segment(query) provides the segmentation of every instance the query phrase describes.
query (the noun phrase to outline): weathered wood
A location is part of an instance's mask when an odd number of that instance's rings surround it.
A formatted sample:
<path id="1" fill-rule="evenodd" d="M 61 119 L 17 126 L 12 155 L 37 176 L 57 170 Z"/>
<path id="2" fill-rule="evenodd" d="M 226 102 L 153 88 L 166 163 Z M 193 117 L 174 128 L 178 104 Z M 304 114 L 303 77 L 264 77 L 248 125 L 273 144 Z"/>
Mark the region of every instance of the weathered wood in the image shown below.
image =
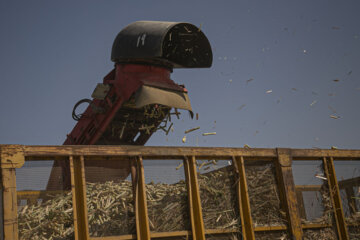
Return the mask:
<path id="1" fill-rule="evenodd" d="M 306 218 L 306 214 L 304 202 L 303 197 L 302 191 L 303 193 L 303 191 L 297 188 L 297 186 L 295 186 L 296 188 L 296 194 L 297 198 L 298 206 L 300 213 L 300 217 L 304 219 Z"/>
<path id="2" fill-rule="evenodd" d="M 204 224 L 202 215 L 202 211 L 200 197 L 199 187 L 197 177 L 196 164 L 196 160 L 194 156 L 188 158 L 186 157 L 184 161 L 184 167 L 187 185 L 188 189 L 189 205 L 191 221 L 192 231 L 193 240 L 205 240 L 205 235 Z"/>
<path id="3" fill-rule="evenodd" d="M 4 224 L 3 217 L 4 219 L 3 206 L 3 190 L 2 177 L 2 173 L 1 173 L 2 171 L 0 170 L 0 240 L 4 240 L 4 229 L 3 222 Z"/>
<path id="4" fill-rule="evenodd" d="M 17 211 L 17 207 L 16 184 L 16 178 L 15 169 L 11 168 L 2 168 L 1 171 L 2 180 L 3 200 L 3 231 L 5 240 L 18 240 L 18 232 Z"/>
<path id="5" fill-rule="evenodd" d="M 195 233 L 195 221 L 193 207 L 193 203 L 192 198 L 193 200 L 192 191 L 193 191 L 192 188 L 190 177 L 190 173 L 189 162 L 187 158 L 184 158 L 183 162 L 184 168 L 185 182 L 186 182 L 188 201 L 188 205 L 189 211 L 190 221 L 192 233 L 195 237 L 193 238 L 196 238 Z"/>
<path id="6" fill-rule="evenodd" d="M 137 239 L 136 235 L 124 235 L 120 236 L 116 236 L 100 237 L 91 237 L 90 240 L 134 240 L 132 239 L 136 240 Z"/>
<path id="7" fill-rule="evenodd" d="M 297 192 L 298 191 L 304 192 L 308 191 L 320 191 L 321 189 L 321 185 L 296 185 L 295 187 Z"/>
<path id="8" fill-rule="evenodd" d="M 276 161 L 276 167 L 278 176 L 280 180 L 279 184 L 281 189 L 282 194 L 282 198 L 285 204 L 290 232 L 294 240 L 301 240 L 303 234 L 301 224 L 300 215 L 298 207 L 294 181 L 292 173 L 292 166 L 291 168 L 292 162 L 291 153 L 290 149 L 285 149 L 277 148 L 278 157 L 278 161 Z"/>
<path id="9" fill-rule="evenodd" d="M 238 179 L 236 185 L 237 195 L 238 201 L 241 220 L 242 231 L 242 235 L 244 240 L 251 240 L 255 239 L 254 229 L 253 228 L 253 220 L 252 222 L 250 203 L 248 192 L 248 188 L 246 180 L 245 171 L 244 161 L 243 157 L 238 158 L 234 157 L 233 158 L 233 165 L 237 174 Z"/>
<path id="10" fill-rule="evenodd" d="M 324 157 L 323 161 L 324 167 L 324 171 L 328 180 L 329 191 L 331 200 L 334 210 L 335 218 L 337 227 L 337 231 L 339 239 L 340 240 L 345 240 L 349 239 L 349 236 L 347 231 L 347 227 L 345 219 L 341 200 L 339 188 L 338 183 L 336 177 L 335 169 L 333 161 L 333 159 Z"/>
<path id="11" fill-rule="evenodd" d="M 71 157 L 70 155 L 69 159 L 71 179 L 71 183 L 73 204 L 74 228 L 75 236 L 75 240 L 89 240 L 89 233 L 87 212 L 86 193 L 86 185 L 84 165 L 84 158 L 82 155 L 79 159 Z"/>
<path id="12" fill-rule="evenodd" d="M 207 147 L 155 147 L 133 146 L 107 146 L 95 145 L 91 146 L 85 145 L 76 145 L 72 146 L 68 145 L 66 146 L 24 146 L 26 156 L 35 156 L 39 157 L 44 156 L 66 156 L 70 155 L 103 156 L 109 156 L 124 155 L 132 157 L 140 156 L 147 157 L 165 156 L 170 157 L 196 156 L 213 157 L 222 157 L 226 156 L 230 157 L 235 155 L 247 157 L 255 156 L 262 157 L 276 157 L 276 153 L 275 149 L 253 149 L 237 148 Z"/>
<path id="13" fill-rule="evenodd" d="M 133 156 L 137 156 L 142 155 L 144 158 L 148 156 L 158 156 L 179 157 L 191 155 L 195 156 L 214 157 L 232 156 L 255 157 L 276 157 L 276 149 L 250 148 L 233 148 L 211 147 L 164 147 L 124 146 L 78 145 L 69 145 L 65 146 L 23 146 L 25 155 L 28 156 L 64 156 L 75 155 L 112 156 L 120 155 Z M 327 157 L 346 158 L 356 159 L 360 158 L 360 150 L 348 150 L 312 149 L 291 149 L 291 155 L 295 158 L 321 158 L 325 156 Z M 343 159 L 339 159 L 340 162 Z"/>
<path id="14" fill-rule="evenodd" d="M 0 145 L 0 152 L 1 168 L 18 168 L 22 167 L 25 161 L 24 152 L 24 146 L 22 145 Z"/>
<path id="15" fill-rule="evenodd" d="M 333 149 L 291 149 L 291 154 L 293 158 L 308 158 L 306 157 L 312 158 L 316 157 L 320 158 L 325 157 L 332 157 L 347 158 L 351 158 L 355 159 L 360 157 L 360 150 L 353 150 Z M 339 161 L 343 160 L 344 159 L 339 159 Z"/>
<path id="16" fill-rule="evenodd" d="M 147 208 L 146 190 L 144 172 L 142 158 L 141 156 L 137 158 L 137 174 L 136 193 L 136 197 L 135 195 L 136 201 L 135 209 L 136 215 L 136 230 L 138 239 L 150 240 L 150 235 L 149 222 Z"/>

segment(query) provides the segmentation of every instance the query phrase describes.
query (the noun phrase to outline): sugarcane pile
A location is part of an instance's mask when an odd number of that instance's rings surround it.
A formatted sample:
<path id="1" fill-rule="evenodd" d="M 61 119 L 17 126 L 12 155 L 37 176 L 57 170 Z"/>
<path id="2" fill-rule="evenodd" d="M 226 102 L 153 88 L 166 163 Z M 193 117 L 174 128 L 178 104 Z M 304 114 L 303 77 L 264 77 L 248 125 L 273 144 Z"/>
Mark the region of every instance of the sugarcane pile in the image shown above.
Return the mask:
<path id="1" fill-rule="evenodd" d="M 132 234 L 136 233 L 133 193 L 132 183 L 125 180 L 119 182 L 87 183 L 87 201 L 89 232 L 91 237 L 99 237 Z M 198 178 L 204 225 L 206 229 L 226 229 L 239 228 L 240 224 L 238 204 L 235 185 L 238 181 L 232 165 L 216 169 L 217 162 L 212 160 L 213 166 L 207 166 L 211 171 L 206 173 L 198 174 Z M 52 196 L 42 202 L 35 205 L 27 205 L 23 207 L 19 207 L 18 214 L 19 231 L 20 239 L 55 239 L 59 240 L 66 239 L 74 239 L 72 196 L 71 192 L 63 192 L 65 193 Z M 150 231 L 155 232 L 165 232 L 191 230 L 186 183 L 182 180 L 174 184 L 156 183 L 151 182 L 146 185 L 146 192 Z M 246 164 L 245 168 L 253 221 L 255 226 L 272 225 L 286 225 L 286 214 L 281 210 L 274 166 L 268 163 Z M 320 239 L 329 239 L 322 236 L 330 236 L 330 231 L 305 230 L 305 236 L 309 235 L 309 239 L 313 238 Z M 264 239 L 273 233 L 268 232 L 263 235 L 259 235 L 259 239 Z M 287 238 L 287 233 L 280 233 L 281 237 Z M 237 239 L 234 234 L 230 239 Z M 198 169 L 205 165 L 200 163 Z"/>
<path id="2" fill-rule="evenodd" d="M 277 184 L 274 165 L 270 163 L 263 163 L 261 164 L 257 163 L 255 164 L 246 164 L 245 171 L 247 180 L 249 197 L 250 201 L 251 211 L 252 218 L 255 226 L 260 226 L 271 225 L 273 226 L 286 224 L 286 214 L 281 208 L 280 201 Z"/>
<path id="3" fill-rule="evenodd" d="M 198 174 L 198 178 L 203 217 L 204 221 L 204 225 L 206 229 L 214 229 L 218 228 L 222 229 L 239 228 L 240 222 L 239 211 L 237 205 L 236 188 L 234 187 L 236 182 L 234 171 L 232 166 L 228 166 L 203 174 Z"/>
<path id="4" fill-rule="evenodd" d="M 309 229 L 303 230 L 303 239 L 306 240 L 311 240 L 315 239 L 320 240 L 335 240 L 339 238 L 337 238 L 336 229 L 330 228 L 324 228 L 320 229 Z"/>
<path id="5" fill-rule="evenodd" d="M 148 210 L 149 221 L 150 231 L 159 232 L 179 231 L 184 230 L 190 230 L 190 224 L 187 205 L 188 201 L 186 190 L 186 184 L 183 180 L 175 184 L 167 184 L 159 183 L 155 184 L 152 182 L 146 185 L 147 202 Z"/>
<path id="6" fill-rule="evenodd" d="M 358 226 L 349 226 L 348 229 L 349 235 L 349 239 L 351 240 L 355 240 L 360 239 L 360 227 Z"/>
<path id="7" fill-rule="evenodd" d="M 134 208 L 133 208 L 131 183 L 127 180 L 119 183 L 108 182 L 101 184 L 87 183 L 87 202 L 89 231 L 91 236 L 121 235 L 135 232 Z M 72 196 L 71 191 L 63 194 L 59 194 L 55 196 L 48 196 L 48 200 L 36 205 L 27 205 L 22 208 L 19 208 L 18 219 L 20 239 L 74 239 L 73 213 L 72 202 Z"/>

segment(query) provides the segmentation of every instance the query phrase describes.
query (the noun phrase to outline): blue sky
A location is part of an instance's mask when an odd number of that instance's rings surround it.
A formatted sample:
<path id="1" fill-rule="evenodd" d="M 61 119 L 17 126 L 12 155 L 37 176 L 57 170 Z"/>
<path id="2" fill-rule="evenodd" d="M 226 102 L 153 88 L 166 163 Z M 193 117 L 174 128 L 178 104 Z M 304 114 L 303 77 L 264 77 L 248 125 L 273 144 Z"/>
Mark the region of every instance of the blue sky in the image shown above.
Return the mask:
<path id="1" fill-rule="evenodd" d="M 57 145 L 63 142 L 76 123 L 71 117 L 72 106 L 81 98 L 89 98 L 94 88 L 113 67 L 110 57 L 112 43 L 118 32 L 130 23 L 139 20 L 151 20 L 189 22 L 200 27 L 207 36 L 212 46 L 214 57 L 213 66 L 208 69 L 175 69 L 172 75 L 173 81 L 186 85 L 194 111 L 199 113 L 199 121 L 191 120 L 185 111 L 180 120 L 174 122 L 174 131 L 167 136 L 161 132 L 155 133 L 146 145 L 173 146 L 224 146 L 241 147 L 245 144 L 254 147 L 328 148 L 335 146 L 342 148 L 360 148 L 360 28 L 359 1 L 212 1 L 208 0 L 182 1 L 38 1 L 0 1 L 0 83 L 0 144 Z M 200 130 L 187 134 L 187 143 L 181 143 L 185 130 L 199 126 Z M 201 136 L 205 132 L 217 132 L 214 136 Z M 340 117 L 335 120 L 330 115 Z"/>

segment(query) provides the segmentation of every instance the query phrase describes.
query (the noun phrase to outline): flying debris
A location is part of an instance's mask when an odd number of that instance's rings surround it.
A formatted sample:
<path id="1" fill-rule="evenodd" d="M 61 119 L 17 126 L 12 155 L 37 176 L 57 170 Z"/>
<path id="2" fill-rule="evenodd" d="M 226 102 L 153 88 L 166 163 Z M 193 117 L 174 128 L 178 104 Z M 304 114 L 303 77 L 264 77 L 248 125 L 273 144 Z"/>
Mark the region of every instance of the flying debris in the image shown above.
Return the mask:
<path id="1" fill-rule="evenodd" d="M 186 136 L 185 136 L 182 138 L 182 142 L 185 143 L 186 141 Z"/>
<path id="2" fill-rule="evenodd" d="M 176 168 L 176 170 L 179 170 L 183 165 L 183 163 L 180 163 Z"/>
<path id="3" fill-rule="evenodd" d="M 314 100 L 310 105 L 311 107 L 318 102 L 316 101 L 318 100 Z"/>
<path id="4" fill-rule="evenodd" d="M 250 149 L 251 147 L 249 145 L 245 144 L 244 147 L 245 148 Z"/>
<path id="5" fill-rule="evenodd" d="M 291 90 L 296 91 L 298 90 L 295 88 L 291 88 Z"/>
<path id="6" fill-rule="evenodd" d="M 331 146 L 331 149 L 335 150 L 338 149 L 336 146 Z"/>
<path id="7" fill-rule="evenodd" d="M 271 90 L 269 90 L 265 92 L 268 94 L 274 92 Z"/>
<path id="8" fill-rule="evenodd" d="M 316 177 L 323 180 L 327 180 L 327 178 L 321 175 L 315 175 L 315 177 Z"/>
<path id="9" fill-rule="evenodd" d="M 216 135 L 216 132 L 210 132 L 208 133 L 204 133 L 201 135 L 205 136 L 212 135 Z"/>
<path id="10" fill-rule="evenodd" d="M 239 111 L 243 109 L 246 105 L 247 104 L 242 104 L 240 107 L 239 106 L 237 110 Z"/>
<path id="11" fill-rule="evenodd" d="M 255 79 L 251 78 L 247 80 L 246 79 L 246 84 L 247 84 Z"/>
<path id="12" fill-rule="evenodd" d="M 185 131 L 185 134 L 195 131 L 201 128 L 199 127 L 194 127 L 196 128 L 192 128 L 190 129 Z"/>
<path id="13" fill-rule="evenodd" d="M 337 79 L 332 80 L 335 82 L 339 82 L 341 80 Z"/>
<path id="14" fill-rule="evenodd" d="M 331 118 L 335 119 L 339 119 L 341 117 L 334 115 L 330 115 Z"/>

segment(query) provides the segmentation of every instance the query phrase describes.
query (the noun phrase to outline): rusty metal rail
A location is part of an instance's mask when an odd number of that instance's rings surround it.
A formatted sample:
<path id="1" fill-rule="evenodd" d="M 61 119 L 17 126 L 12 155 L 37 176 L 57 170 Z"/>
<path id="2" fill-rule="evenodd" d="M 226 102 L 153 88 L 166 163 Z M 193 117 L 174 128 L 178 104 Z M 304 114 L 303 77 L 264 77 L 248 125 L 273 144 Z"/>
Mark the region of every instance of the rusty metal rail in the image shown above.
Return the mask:
<path id="1" fill-rule="evenodd" d="M 208 234 L 220 234 L 236 232 L 242 235 L 243 239 L 255 239 L 255 232 L 287 231 L 293 239 L 301 240 L 303 236 L 303 229 L 316 229 L 330 227 L 329 224 L 302 224 L 300 216 L 299 201 L 299 192 L 308 191 L 315 191 L 320 187 L 316 185 L 304 186 L 295 186 L 292 173 L 292 161 L 297 159 L 306 160 L 322 160 L 330 192 L 331 202 L 334 209 L 334 213 L 336 233 L 339 239 L 349 239 L 348 230 L 341 201 L 339 187 L 347 189 L 353 183 L 349 180 L 338 182 L 335 175 L 334 160 L 360 159 L 360 150 L 332 150 L 310 149 L 260 149 L 226 148 L 174 147 L 113 146 L 34 146 L 12 145 L 0 145 L 1 175 L 1 200 L 2 204 L 1 219 L 3 234 L 0 239 L 11 240 L 18 240 L 17 201 L 24 199 L 33 203 L 37 197 L 45 193 L 41 191 L 25 192 L 17 193 L 15 169 L 20 167 L 28 160 L 43 160 L 61 157 L 69 160 L 71 178 L 75 239 L 86 240 L 149 239 L 153 238 L 186 237 L 190 236 L 195 240 L 204 240 Z M 110 157 L 115 157 L 120 161 L 129 161 L 129 159 L 136 159 L 131 168 L 131 172 L 134 191 L 136 223 L 136 234 L 106 237 L 90 237 L 87 214 L 85 171 L 84 167 L 87 157 L 96 157 L 106 162 Z M 191 227 L 191 231 L 157 232 L 151 232 L 149 227 L 144 175 L 143 159 L 182 159 L 184 163 L 185 177 L 186 183 Z M 224 159 L 232 161 L 237 181 L 234 187 L 236 191 L 241 225 L 238 229 L 205 229 L 202 216 L 202 210 L 195 161 L 201 159 Z M 248 161 L 257 160 L 268 161 L 274 163 L 284 212 L 286 211 L 287 225 L 275 226 L 254 226 L 252 217 L 245 173 L 244 159 Z"/>

